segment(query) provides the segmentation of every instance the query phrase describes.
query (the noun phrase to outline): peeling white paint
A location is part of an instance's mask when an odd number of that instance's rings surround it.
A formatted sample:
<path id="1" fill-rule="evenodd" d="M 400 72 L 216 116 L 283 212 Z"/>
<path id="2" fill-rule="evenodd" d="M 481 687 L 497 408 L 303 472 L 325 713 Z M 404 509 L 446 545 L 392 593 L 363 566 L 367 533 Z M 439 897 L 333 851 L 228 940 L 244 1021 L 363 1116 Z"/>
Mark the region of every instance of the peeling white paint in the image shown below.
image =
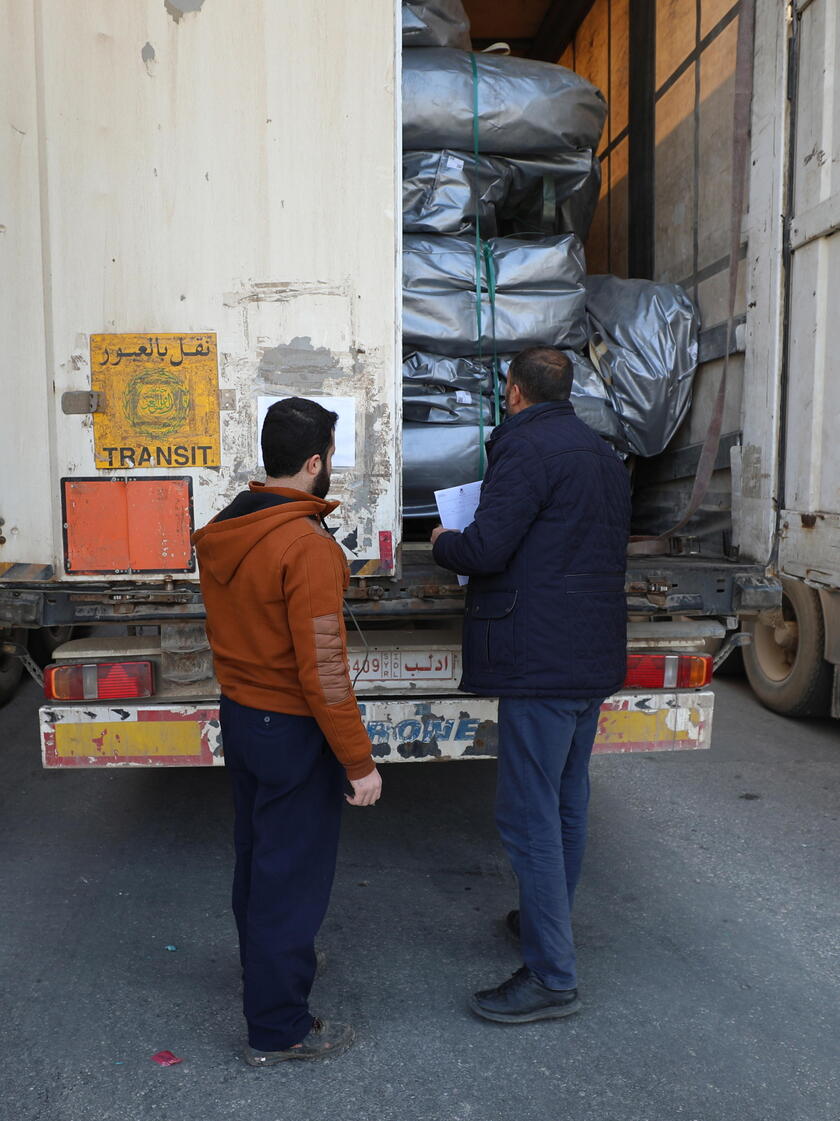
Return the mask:
<path id="1" fill-rule="evenodd" d="M 222 466 L 218 470 L 180 469 L 192 477 L 196 525 L 206 522 L 256 474 L 255 398 L 270 372 L 273 390 L 355 397 L 359 405 L 358 468 L 336 475 L 338 539 L 357 532 L 355 558 L 378 560 L 379 531 L 389 531 L 398 545 L 399 321 L 397 201 L 400 193 L 396 91 L 398 32 L 394 0 L 370 0 L 360 21 L 357 6 L 326 0 L 249 0 L 248 5 L 197 0 L 167 0 L 156 21 L 126 20 L 118 4 L 59 6 L 37 35 L 30 7 L 21 4 L 0 56 L 15 94 L 15 126 L 0 141 L 20 205 L 3 241 L 16 282 L 2 295 L 15 330 L 5 342 L 8 365 L 15 370 L 0 417 L 0 476 L 14 472 L 28 482 L 3 514 L 21 527 L 20 540 L 4 546 L 3 561 L 46 562 L 63 572 L 60 478 L 72 473 L 95 477 L 90 419 L 61 413 L 61 393 L 89 389 L 88 336 L 103 332 L 217 332 L 220 386 L 236 393 L 236 408 L 221 412 Z M 315 354 L 331 355 L 329 369 L 260 369 L 264 352 L 306 339 Z"/>

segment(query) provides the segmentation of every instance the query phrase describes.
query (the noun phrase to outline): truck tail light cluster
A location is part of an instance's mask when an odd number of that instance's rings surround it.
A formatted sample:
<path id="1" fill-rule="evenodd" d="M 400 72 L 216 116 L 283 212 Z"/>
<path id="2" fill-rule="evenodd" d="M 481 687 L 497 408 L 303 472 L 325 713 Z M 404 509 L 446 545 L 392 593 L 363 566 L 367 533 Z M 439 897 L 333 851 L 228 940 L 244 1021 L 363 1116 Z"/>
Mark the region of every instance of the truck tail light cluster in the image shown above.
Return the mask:
<path id="1" fill-rule="evenodd" d="M 44 670 L 44 691 L 47 699 L 72 701 L 81 700 L 114 700 L 149 697 L 153 692 L 152 664 L 148 661 L 130 661 L 126 662 L 103 662 L 68 665 L 64 664 L 50 665 Z"/>
<path id="2" fill-rule="evenodd" d="M 713 660 L 711 655 L 688 654 L 632 654 L 628 655 L 627 673 L 623 689 L 664 689 L 668 688 L 693 689 L 701 688 L 709 684 L 712 678 Z"/>

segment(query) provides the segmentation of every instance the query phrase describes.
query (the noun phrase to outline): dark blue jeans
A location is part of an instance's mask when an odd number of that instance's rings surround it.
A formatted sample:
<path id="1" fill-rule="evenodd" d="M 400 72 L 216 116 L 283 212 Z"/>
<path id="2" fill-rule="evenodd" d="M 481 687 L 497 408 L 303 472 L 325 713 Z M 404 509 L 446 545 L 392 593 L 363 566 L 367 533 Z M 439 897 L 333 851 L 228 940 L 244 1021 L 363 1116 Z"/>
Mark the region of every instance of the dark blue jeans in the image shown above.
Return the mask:
<path id="1" fill-rule="evenodd" d="M 343 771 L 313 718 L 261 711 L 221 697 L 220 716 L 226 767 L 232 784 L 235 813 L 234 838 L 236 856 L 232 900 L 238 930 L 244 983 L 244 1007 L 250 1046 L 265 1051 L 286 1049 L 306 1037 L 313 1023 L 307 1002 L 316 972 L 314 939 L 326 913 L 335 870 L 343 795 Z"/>
<path id="2" fill-rule="evenodd" d="M 496 815 L 500 835 L 519 883 L 522 960 L 544 984 L 559 990 L 576 987 L 576 960 L 571 924 L 571 910 L 584 854 L 590 785 L 588 767 L 597 728 L 601 700 L 575 700 L 540 698 L 501 698 L 499 704 L 499 750 Z"/>

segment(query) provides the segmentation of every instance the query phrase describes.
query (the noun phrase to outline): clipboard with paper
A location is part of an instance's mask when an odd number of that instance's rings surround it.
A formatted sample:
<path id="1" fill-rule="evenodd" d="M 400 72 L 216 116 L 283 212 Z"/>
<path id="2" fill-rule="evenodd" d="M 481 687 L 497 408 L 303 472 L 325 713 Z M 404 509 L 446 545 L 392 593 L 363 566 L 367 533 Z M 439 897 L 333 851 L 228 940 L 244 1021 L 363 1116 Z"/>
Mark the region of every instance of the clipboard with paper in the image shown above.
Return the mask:
<path id="1" fill-rule="evenodd" d="M 473 520 L 479 502 L 482 480 L 474 482 L 434 491 L 434 493 L 441 524 L 448 529 L 463 531 Z M 458 574 L 459 585 L 466 585 L 470 577 Z"/>

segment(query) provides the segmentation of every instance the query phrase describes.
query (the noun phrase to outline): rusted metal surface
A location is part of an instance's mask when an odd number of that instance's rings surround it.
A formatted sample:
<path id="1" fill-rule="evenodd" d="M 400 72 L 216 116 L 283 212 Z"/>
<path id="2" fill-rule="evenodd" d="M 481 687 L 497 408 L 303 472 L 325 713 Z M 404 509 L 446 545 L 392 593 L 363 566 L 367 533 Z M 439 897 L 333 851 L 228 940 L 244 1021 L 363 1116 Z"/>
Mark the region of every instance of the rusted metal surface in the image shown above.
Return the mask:
<path id="1" fill-rule="evenodd" d="M 766 574 L 764 567 L 686 557 L 652 561 L 647 565 L 634 559 L 626 587 L 629 613 L 647 616 L 687 615 L 721 617 L 737 614 L 740 610 L 756 611 L 775 603 L 781 594 L 779 582 Z M 198 587 L 170 580 L 161 584 L 137 586 L 90 582 L 82 592 L 33 583 L 16 585 L 14 591 L 0 587 L 0 621 L 36 623 L 42 625 L 130 619 L 140 624 L 168 618 L 203 619 L 204 611 Z M 455 583 L 455 577 L 434 566 L 430 552 L 422 559 L 411 553 L 404 559 L 402 577 L 353 580 L 346 597 L 354 615 L 361 621 L 415 621 L 463 614 L 464 590 Z"/>
<path id="2" fill-rule="evenodd" d="M 46 705 L 39 711 L 44 767 L 159 766 L 213 766 L 224 762 L 217 704 L 129 704 L 119 705 Z M 495 757 L 498 752 L 497 700 L 461 695 L 454 697 L 366 700 L 359 704 L 377 762 L 408 762 Z M 701 749 L 710 747 L 713 699 L 712 693 L 622 693 L 608 699 L 602 707 L 595 749 L 596 753 L 614 753 Z"/>
<path id="3" fill-rule="evenodd" d="M 223 764 L 218 706 L 176 705 L 90 705 L 64 706 L 58 704 L 41 707 L 40 722 L 43 767 L 48 768 L 144 767 L 177 766 L 213 766 Z"/>

